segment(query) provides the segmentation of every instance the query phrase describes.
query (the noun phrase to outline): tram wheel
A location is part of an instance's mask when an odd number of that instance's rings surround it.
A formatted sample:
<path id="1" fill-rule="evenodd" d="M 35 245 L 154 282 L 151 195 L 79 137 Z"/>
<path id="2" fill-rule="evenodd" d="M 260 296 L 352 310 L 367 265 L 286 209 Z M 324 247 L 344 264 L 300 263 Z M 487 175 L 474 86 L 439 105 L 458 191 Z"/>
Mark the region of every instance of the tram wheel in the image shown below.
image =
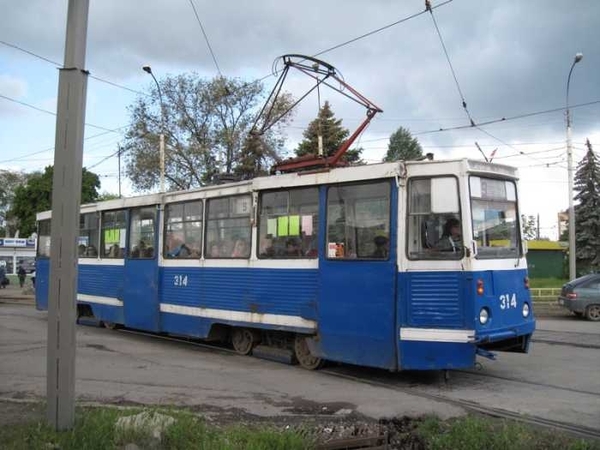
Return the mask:
<path id="1" fill-rule="evenodd" d="M 588 320 L 595 321 L 600 321 L 600 305 L 591 305 L 587 307 L 586 312 L 586 316 Z"/>
<path id="2" fill-rule="evenodd" d="M 259 338 L 258 333 L 250 329 L 237 327 L 232 330 L 231 337 L 231 342 L 234 349 L 238 354 L 245 355 L 249 355 L 258 342 Z"/>
<path id="3" fill-rule="evenodd" d="M 310 350 L 307 343 L 307 337 L 303 335 L 296 335 L 294 344 L 294 348 L 295 356 L 299 363 L 302 367 L 308 370 L 315 370 L 319 368 L 324 364 L 324 360 L 311 354 Z"/>

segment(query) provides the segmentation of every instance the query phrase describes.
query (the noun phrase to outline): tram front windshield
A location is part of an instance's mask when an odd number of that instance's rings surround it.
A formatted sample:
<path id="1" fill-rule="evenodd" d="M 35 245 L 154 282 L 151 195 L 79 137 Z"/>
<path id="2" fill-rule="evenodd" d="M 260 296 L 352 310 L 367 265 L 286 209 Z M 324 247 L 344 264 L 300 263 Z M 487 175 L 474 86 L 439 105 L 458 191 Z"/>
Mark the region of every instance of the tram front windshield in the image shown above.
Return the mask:
<path id="1" fill-rule="evenodd" d="M 515 258 L 520 256 L 519 241 L 519 227 L 516 192 L 516 187 L 513 181 L 472 176 L 470 176 L 470 192 L 471 200 L 473 237 L 478 246 L 477 258 L 483 259 L 502 258 Z"/>

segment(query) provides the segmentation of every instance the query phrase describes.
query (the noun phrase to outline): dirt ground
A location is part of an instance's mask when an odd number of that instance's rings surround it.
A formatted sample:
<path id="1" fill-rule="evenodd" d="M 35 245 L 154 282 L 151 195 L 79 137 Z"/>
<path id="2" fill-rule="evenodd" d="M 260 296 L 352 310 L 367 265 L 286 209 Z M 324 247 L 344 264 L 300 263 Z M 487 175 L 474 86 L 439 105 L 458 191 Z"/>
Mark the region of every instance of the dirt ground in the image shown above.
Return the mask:
<path id="1" fill-rule="evenodd" d="M 302 434 L 315 438 L 318 443 L 324 443 L 336 440 L 364 437 L 384 437 L 392 449 L 400 449 L 423 450 L 427 448 L 421 438 L 414 432 L 421 420 L 407 417 L 373 420 L 353 412 L 349 414 L 339 414 L 339 405 L 320 406 L 317 411 L 312 404 L 298 405 L 297 414 L 293 415 L 266 418 L 252 415 L 236 408 L 222 409 L 200 405 L 186 409 L 205 419 L 213 427 L 225 427 L 234 425 L 267 427 L 284 431 L 295 430 Z M 13 399 L 9 400 L 0 400 L 0 426 L 4 427 L 44 421 L 46 412 L 44 403 L 31 399 Z M 124 408 L 140 408 L 144 405 L 124 404 L 103 405 Z"/>

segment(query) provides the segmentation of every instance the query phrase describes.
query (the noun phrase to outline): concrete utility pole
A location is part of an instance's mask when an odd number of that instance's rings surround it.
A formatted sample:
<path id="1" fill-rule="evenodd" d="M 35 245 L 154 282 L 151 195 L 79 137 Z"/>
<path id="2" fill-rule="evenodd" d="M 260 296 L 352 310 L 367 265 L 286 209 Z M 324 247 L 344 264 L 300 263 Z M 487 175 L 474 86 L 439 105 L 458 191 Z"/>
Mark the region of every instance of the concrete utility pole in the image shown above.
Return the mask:
<path id="1" fill-rule="evenodd" d="M 568 212 L 569 218 L 569 280 L 576 279 L 576 236 L 575 231 L 576 225 L 576 221 L 574 209 L 574 179 L 573 158 L 570 115 L 569 104 L 569 91 L 571 75 L 575 66 L 583 57 L 582 53 L 577 53 L 571 66 L 568 77 L 566 92 L 566 108 L 567 130 L 567 161 L 568 179 L 569 201 L 569 208 Z"/>
<path id="2" fill-rule="evenodd" d="M 53 181 L 51 230 L 51 251 L 48 316 L 47 367 L 47 415 L 49 423 L 56 430 L 72 429 L 74 423 L 75 401 L 75 336 L 78 259 L 77 254 L 81 192 L 82 164 L 87 78 L 88 73 L 84 69 L 86 47 L 89 0 L 69 0 L 64 65 L 60 70 L 56 130 Z"/>

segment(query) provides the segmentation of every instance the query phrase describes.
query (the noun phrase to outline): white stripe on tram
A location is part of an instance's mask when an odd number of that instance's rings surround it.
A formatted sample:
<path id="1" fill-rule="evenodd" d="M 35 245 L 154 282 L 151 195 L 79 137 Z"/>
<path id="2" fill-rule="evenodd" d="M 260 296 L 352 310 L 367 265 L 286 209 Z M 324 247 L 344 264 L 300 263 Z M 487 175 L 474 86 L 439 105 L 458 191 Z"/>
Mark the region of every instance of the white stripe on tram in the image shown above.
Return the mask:
<path id="1" fill-rule="evenodd" d="M 269 325 L 286 326 L 290 326 L 303 328 L 316 329 L 316 321 L 304 319 L 302 317 L 286 315 L 248 312 L 184 306 L 171 304 L 161 303 L 160 308 L 161 312 L 200 317 L 204 318 L 219 319 L 231 321 L 257 323 Z"/>
<path id="2" fill-rule="evenodd" d="M 414 328 L 400 328 L 400 339 L 406 341 L 444 342 L 463 343 L 472 343 L 475 339 L 475 330 L 436 329 Z"/>
<path id="3" fill-rule="evenodd" d="M 92 303 L 123 307 L 123 302 L 116 298 L 91 295 L 83 294 L 77 294 L 77 300 Z"/>

